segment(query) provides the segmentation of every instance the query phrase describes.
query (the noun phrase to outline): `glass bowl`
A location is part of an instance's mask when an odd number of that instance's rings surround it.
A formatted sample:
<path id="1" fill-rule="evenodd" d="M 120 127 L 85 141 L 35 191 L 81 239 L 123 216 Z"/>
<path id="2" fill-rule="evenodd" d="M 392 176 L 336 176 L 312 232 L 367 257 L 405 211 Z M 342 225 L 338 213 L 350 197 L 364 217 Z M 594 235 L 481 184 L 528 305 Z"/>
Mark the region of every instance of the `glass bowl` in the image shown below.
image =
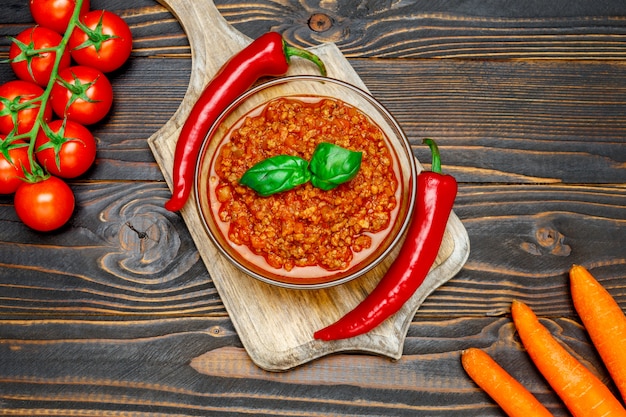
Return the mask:
<path id="1" fill-rule="evenodd" d="M 241 271 L 264 282 L 282 287 L 304 289 L 324 288 L 344 283 L 363 275 L 379 265 L 403 240 L 403 235 L 410 221 L 416 196 L 416 180 L 419 168 L 413 156 L 409 141 L 392 115 L 370 94 L 346 82 L 319 76 L 300 75 L 273 79 L 250 89 L 231 104 L 216 121 L 205 138 L 196 166 L 194 187 L 197 207 L 206 232 L 222 254 Z M 371 245 L 368 249 L 355 251 L 353 261 L 343 268 L 330 270 L 316 266 L 292 266 L 288 268 L 277 268 L 268 263 L 266 257 L 256 254 L 245 245 L 233 243 L 228 235 L 230 223 L 217 217 L 223 201 L 219 201 L 217 194 L 219 179 L 215 170 L 216 160 L 222 146 L 230 141 L 231 132 L 240 127 L 247 116 L 259 114 L 261 109 L 269 102 L 280 98 L 287 98 L 312 102 L 327 98 L 337 100 L 357 109 L 382 130 L 392 159 L 397 183 L 395 194 L 396 205 L 392 213 L 391 220 L 383 231 L 369 234 Z"/>

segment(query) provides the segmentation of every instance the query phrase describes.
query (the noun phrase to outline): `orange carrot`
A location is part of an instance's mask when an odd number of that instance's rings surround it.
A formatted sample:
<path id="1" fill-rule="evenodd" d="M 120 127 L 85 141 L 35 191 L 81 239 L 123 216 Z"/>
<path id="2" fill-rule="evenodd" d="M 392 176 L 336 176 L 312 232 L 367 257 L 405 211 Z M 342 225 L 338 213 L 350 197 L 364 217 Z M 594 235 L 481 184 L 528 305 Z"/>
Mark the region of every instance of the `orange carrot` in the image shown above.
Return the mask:
<path id="1" fill-rule="evenodd" d="M 539 321 L 537 317 L 531 309 L 523 303 L 518 301 L 513 301 L 511 310 L 515 326 L 526 350 L 535 365 L 551 386 L 556 393 L 563 401 L 574 417 L 600 417 L 617 416 L 626 417 L 626 411 L 621 404 L 606 386 L 592 373 L 570 354 L 566 350 Z"/>
<path id="2" fill-rule="evenodd" d="M 502 409 L 509 417 L 526 417 L 530 416 L 541 417 L 554 417 L 551 413 L 538 401 L 536 397 L 507 372 L 484 351 L 476 348 L 469 348 L 463 352 L 461 358 L 463 367 L 472 380 L 490 396 Z"/>
<path id="3" fill-rule="evenodd" d="M 593 276 L 587 269 L 579 265 L 574 265 L 570 270 L 570 279 L 572 299 L 576 310 L 589 334 L 594 345 L 621 394 L 622 398 L 626 401 L 626 316 L 617 303 L 609 293 Z"/>

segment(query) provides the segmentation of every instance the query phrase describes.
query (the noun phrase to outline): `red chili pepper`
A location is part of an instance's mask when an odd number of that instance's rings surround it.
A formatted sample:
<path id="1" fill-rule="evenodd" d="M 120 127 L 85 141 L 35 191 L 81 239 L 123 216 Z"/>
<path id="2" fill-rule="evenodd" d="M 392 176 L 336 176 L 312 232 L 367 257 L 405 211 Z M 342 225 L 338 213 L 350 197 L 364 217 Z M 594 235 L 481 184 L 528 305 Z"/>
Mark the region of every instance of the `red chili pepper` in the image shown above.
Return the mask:
<path id="1" fill-rule="evenodd" d="M 418 199 L 415 208 L 414 217 L 408 229 L 406 239 L 397 257 L 377 286 L 361 303 L 336 322 L 314 333 L 315 339 L 330 340 L 350 338 L 370 331 L 399 310 L 415 292 L 424 281 L 438 254 L 457 191 L 457 181 L 450 175 L 441 174 L 439 151 L 435 143 L 430 138 L 423 141 L 430 146 L 432 154 L 432 172 L 421 172 L 418 177 L 417 192 Z"/>
<path id="2" fill-rule="evenodd" d="M 326 68 L 320 58 L 308 51 L 287 45 L 280 34 L 273 32 L 268 32 L 255 40 L 226 63 L 209 83 L 195 104 L 182 128 L 175 150 L 173 178 L 173 195 L 164 206 L 171 211 L 178 211 L 184 206 L 192 190 L 195 166 L 203 140 L 212 125 L 224 109 L 249 88 L 262 76 L 280 76 L 285 74 L 289 67 L 290 57 L 297 56 L 310 60 L 318 66 L 322 75 L 326 75 Z"/>

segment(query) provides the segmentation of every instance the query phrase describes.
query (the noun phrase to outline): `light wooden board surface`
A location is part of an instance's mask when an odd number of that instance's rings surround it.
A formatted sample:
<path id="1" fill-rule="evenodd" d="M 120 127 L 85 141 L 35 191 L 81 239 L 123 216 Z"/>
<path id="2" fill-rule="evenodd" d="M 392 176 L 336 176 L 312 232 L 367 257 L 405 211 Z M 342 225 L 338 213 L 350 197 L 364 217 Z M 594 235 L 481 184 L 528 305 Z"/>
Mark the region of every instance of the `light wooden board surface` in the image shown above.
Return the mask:
<path id="1" fill-rule="evenodd" d="M 365 276 L 346 284 L 323 290 L 292 290 L 265 284 L 242 273 L 228 262 L 212 244 L 204 229 L 192 195 L 181 213 L 246 350 L 256 365 L 268 371 L 284 371 L 325 355 L 343 351 L 356 351 L 381 355 L 396 359 L 401 357 L 407 330 L 417 310 L 425 298 L 438 287 L 454 276 L 464 264 L 469 254 L 469 240 L 466 230 L 456 215 L 452 213 L 437 261 L 422 286 L 398 313 L 369 333 L 355 338 L 332 342 L 316 341 L 312 336 L 314 331 L 333 322 L 359 303 L 379 281 L 396 254 L 392 253 L 387 260 Z M 211 0 L 158 0 L 178 18 L 189 39 L 192 52 L 192 71 L 187 92 L 178 110 L 168 122 L 147 141 L 169 185 L 171 184 L 174 151 L 180 129 L 193 104 L 205 86 L 224 63 L 252 40 L 230 26 L 221 16 Z M 361 79 L 334 44 L 324 44 L 311 49 L 326 62 L 329 77 L 340 79 L 367 90 Z M 293 59 L 288 75 L 315 73 L 315 68 L 305 61 Z"/>

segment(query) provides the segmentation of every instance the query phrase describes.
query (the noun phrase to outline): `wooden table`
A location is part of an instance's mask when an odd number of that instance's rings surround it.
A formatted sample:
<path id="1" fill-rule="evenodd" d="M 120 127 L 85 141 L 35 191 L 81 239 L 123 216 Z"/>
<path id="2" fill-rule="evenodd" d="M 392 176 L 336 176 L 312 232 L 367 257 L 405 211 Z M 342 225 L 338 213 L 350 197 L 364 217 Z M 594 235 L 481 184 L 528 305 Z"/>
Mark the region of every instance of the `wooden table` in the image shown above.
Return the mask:
<path id="1" fill-rule="evenodd" d="M 574 262 L 588 266 L 626 310 L 626 5 L 623 1 L 481 2 L 269 2 L 215 1 L 223 16 L 240 32 L 253 38 L 270 29 L 281 31 L 294 44 L 308 46 L 334 41 L 374 95 L 394 114 L 415 146 L 414 154 L 427 163 L 428 149 L 418 145 L 423 137 L 434 137 L 441 145 L 444 167 L 461 182 L 455 210 L 468 231 L 471 243 L 470 259 L 460 273 L 428 297 L 413 320 L 400 361 L 362 354 L 331 355 L 284 373 L 265 372 L 254 365 L 247 356 L 181 217 L 162 208 L 170 194 L 146 141 L 174 114 L 185 93 L 192 68 L 188 40 L 174 16 L 154 0 L 92 0 L 92 7 L 118 11 L 130 25 L 136 40 L 130 64 L 111 76 L 117 98 L 110 117 L 93 129 L 99 144 L 97 164 L 86 176 L 70 183 L 77 196 L 77 209 L 69 225 L 56 233 L 40 234 L 27 229 L 16 217 L 10 196 L 0 196 L 0 415 L 153 416 L 283 415 L 400 416 L 502 416 L 501 409 L 471 382 L 460 366 L 460 351 L 472 346 L 484 348 L 530 389 L 558 417 L 568 413 L 530 363 L 513 330 L 509 314 L 511 299 L 525 300 L 567 348 L 611 384 L 578 318 L 569 297 L 567 271 Z M 9 39 L 31 23 L 27 0 L 4 0 L 0 17 L 0 59 L 7 59 Z M 15 78 L 7 63 L 0 64 L 0 83 Z"/>

